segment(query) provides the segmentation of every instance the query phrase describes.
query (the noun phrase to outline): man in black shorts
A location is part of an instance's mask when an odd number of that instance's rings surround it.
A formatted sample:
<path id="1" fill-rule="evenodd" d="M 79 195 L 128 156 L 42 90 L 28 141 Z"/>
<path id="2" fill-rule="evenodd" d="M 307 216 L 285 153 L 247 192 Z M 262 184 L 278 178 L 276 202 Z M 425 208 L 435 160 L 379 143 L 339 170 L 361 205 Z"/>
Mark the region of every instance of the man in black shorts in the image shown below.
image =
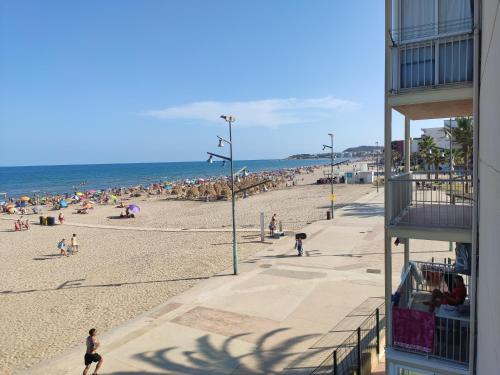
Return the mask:
<path id="1" fill-rule="evenodd" d="M 88 371 L 90 367 L 93 362 L 97 362 L 95 370 L 93 374 L 96 375 L 98 374 L 98 371 L 102 364 L 103 360 L 102 358 L 96 351 L 100 345 L 99 341 L 97 339 L 97 332 L 95 328 L 89 329 L 89 335 L 86 340 L 86 345 L 87 349 L 84 357 L 85 367 L 84 372 L 83 370 L 83 375 L 87 375 Z"/>

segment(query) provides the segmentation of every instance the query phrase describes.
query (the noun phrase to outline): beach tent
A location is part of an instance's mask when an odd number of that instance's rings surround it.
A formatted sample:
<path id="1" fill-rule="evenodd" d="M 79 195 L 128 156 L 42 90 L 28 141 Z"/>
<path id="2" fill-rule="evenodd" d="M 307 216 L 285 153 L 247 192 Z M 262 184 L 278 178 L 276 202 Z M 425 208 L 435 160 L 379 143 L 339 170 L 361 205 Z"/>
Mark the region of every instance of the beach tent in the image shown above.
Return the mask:
<path id="1" fill-rule="evenodd" d="M 62 199 L 59 203 L 61 207 L 61 208 L 65 208 L 68 207 L 68 203 L 67 201 L 63 199 L 63 201 Z"/>
<path id="2" fill-rule="evenodd" d="M 132 204 L 127 207 L 129 211 L 129 212 L 136 213 L 140 212 L 140 208 L 136 205 Z"/>

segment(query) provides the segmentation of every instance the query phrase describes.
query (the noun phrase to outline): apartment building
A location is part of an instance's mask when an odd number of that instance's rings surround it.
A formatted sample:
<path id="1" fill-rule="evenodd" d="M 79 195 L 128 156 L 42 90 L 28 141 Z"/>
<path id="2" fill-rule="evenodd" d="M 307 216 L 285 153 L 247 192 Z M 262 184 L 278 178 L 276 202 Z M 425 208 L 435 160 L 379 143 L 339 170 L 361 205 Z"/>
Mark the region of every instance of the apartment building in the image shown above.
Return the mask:
<path id="1" fill-rule="evenodd" d="M 386 177 L 385 202 L 385 277 L 386 313 L 388 318 L 386 355 L 387 375 L 500 374 L 500 296 L 496 287 L 500 266 L 500 153 L 497 143 L 500 138 L 500 31 L 499 0 L 386 0 L 385 103 L 385 171 L 391 171 L 392 114 L 395 110 L 405 117 L 404 172 Z M 415 173 L 410 170 L 410 128 L 415 120 L 452 118 L 472 115 L 474 132 L 473 170 L 469 173 L 448 172 L 432 175 Z M 413 239 L 448 242 L 459 247 L 469 262 L 457 264 L 411 261 Z M 460 281 L 459 275 L 464 281 L 468 296 L 459 306 L 438 308 L 432 313 L 424 302 L 428 302 L 433 290 L 452 291 Z M 402 276 L 392 274 L 392 243 L 397 238 L 404 246 L 404 271 Z"/>

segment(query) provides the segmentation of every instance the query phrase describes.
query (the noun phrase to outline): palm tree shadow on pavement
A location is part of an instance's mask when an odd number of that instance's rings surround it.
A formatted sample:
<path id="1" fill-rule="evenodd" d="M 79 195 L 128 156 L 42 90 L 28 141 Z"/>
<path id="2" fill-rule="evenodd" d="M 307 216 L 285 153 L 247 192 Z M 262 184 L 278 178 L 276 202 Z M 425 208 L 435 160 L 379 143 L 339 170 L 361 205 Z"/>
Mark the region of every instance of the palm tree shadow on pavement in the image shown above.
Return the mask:
<path id="1" fill-rule="evenodd" d="M 156 351 L 139 353 L 133 356 L 134 360 L 146 363 L 148 367 L 156 368 L 150 372 L 136 370 L 112 372 L 104 372 L 103 375 L 138 375 L 177 374 L 202 375 L 227 373 L 244 375 L 271 374 L 278 374 L 286 364 L 285 359 L 298 354 L 303 354 L 306 348 L 294 351 L 295 346 L 319 335 L 314 334 L 308 335 L 302 335 L 286 339 L 277 344 L 267 345 L 269 340 L 289 328 L 279 328 L 263 334 L 257 341 L 253 351 L 241 354 L 235 354 L 239 350 L 231 348 L 235 341 L 249 335 L 249 333 L 238 334 L 227 338 L 219 347 L 212 343 L 208 334 L 197 339 L 196 351 L 182 351 L 177 347 L 169 347 Z"/>

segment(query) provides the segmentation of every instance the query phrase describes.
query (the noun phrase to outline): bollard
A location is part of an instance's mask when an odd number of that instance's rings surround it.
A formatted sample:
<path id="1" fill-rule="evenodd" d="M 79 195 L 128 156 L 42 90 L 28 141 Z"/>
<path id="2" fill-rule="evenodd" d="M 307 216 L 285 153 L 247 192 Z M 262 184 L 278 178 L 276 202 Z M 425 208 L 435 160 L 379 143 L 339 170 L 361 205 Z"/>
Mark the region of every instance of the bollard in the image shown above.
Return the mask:
<path id="1" fill-rule="evenodd" d="M 328 210 L 326 214 L 327 220 L 331 220 L 331 211 Z"/>
<path id="2" fill-rule="evenodd" d="M 279 231 L 282 232 L 283 232 L 283 227 L 281 219 L 279 222 Z"/>
<path id="3" fill-rule="evenodd" d="M 263 242 L 265 241 L 265 237 L 264 220 L 264 214 L 262 211 L 260 214 L 260 230 L 261 242 Z"/>

